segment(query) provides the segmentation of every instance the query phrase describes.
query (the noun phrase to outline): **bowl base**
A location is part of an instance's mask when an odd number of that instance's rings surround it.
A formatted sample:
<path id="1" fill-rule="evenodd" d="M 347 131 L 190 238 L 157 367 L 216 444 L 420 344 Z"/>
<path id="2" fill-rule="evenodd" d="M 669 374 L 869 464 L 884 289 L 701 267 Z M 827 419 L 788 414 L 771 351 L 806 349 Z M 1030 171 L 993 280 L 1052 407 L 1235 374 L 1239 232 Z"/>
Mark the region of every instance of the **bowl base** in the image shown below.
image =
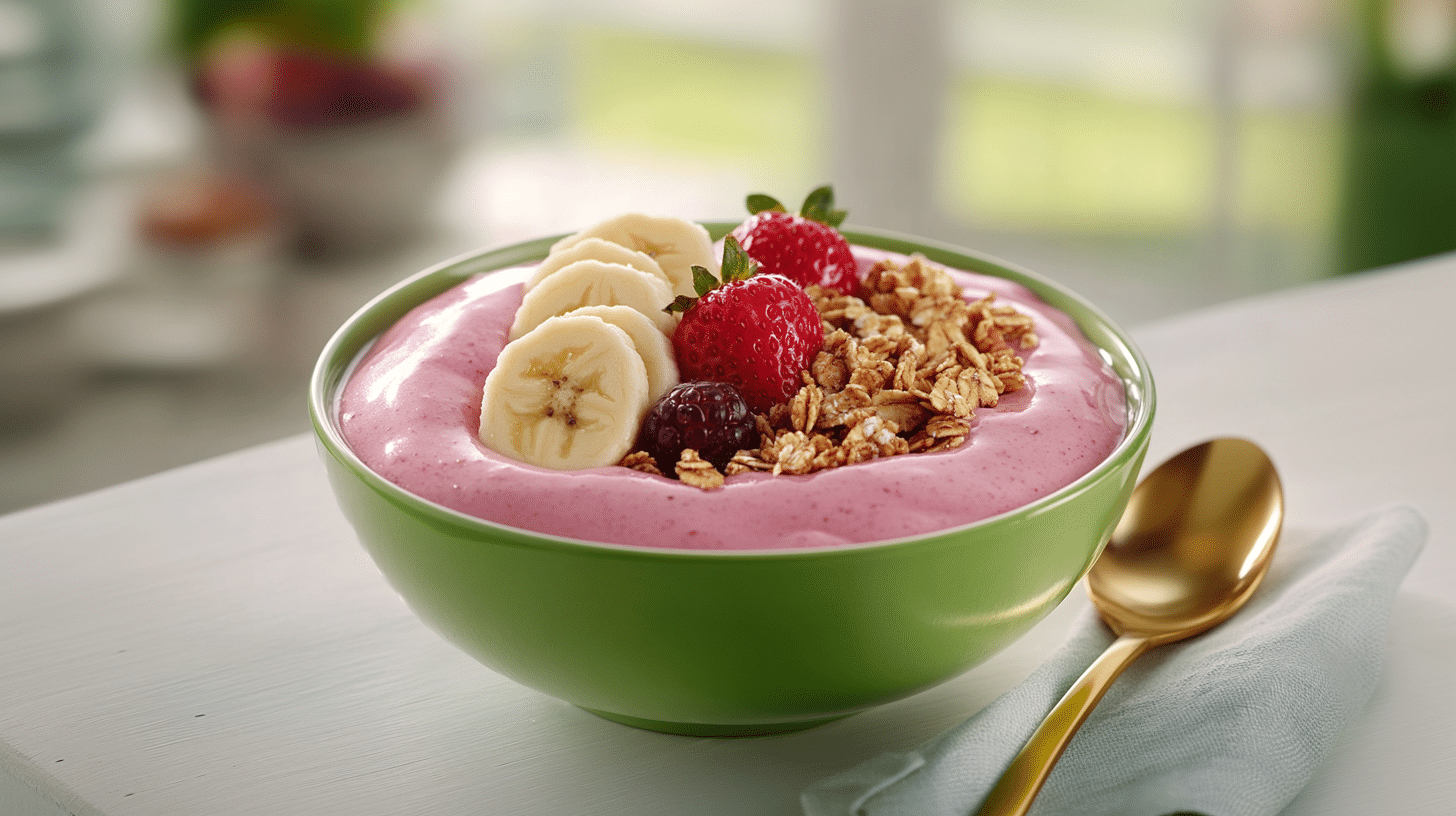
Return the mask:
<path id="1" fill-rule="evenodd" d="M 729 724 L 687 723 L 651 720 L 578 706 L 583 710 L 614 722 L 657 732 L 689 736 L 734 737 L 760 736 L 793 732 L 804 730 L 849 716 L 849 714 L 839 714 L 799 721 L 758 724 Z"/>

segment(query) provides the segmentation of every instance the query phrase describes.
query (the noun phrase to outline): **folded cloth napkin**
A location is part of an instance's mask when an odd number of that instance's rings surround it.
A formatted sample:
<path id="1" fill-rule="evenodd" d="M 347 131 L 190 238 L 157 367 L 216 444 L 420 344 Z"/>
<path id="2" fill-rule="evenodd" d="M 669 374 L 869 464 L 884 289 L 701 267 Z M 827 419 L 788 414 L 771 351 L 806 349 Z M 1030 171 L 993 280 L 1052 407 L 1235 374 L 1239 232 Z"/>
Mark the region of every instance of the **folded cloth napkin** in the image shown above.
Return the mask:
<path id="1" fill-rule="evenodd" d="M 1286 531 L 1268 576 L 1244 609 L 1218 628 L 1186 642 L 1154 649 L 1135 661 L 1113 685 L 1070 744 L 1033 805 L 1031 815 L 1136 816 L 1194 813 L 1209 816 L 1249 816 L 1278 813 L 1305 786 L 1344 725 L 1367 704 L 1379 676 L 1387 617 L 1396 589 L 1423 545 L 1427 528 L 1420 514 L 1398 505 L 1317 537 Z M 913 751 L 885 754 L 813 785 L 800 797 L 806 816 L 962 816 L 973 815 L 1006 766 L 1064 692 L 1113 638 L 1090 607 L 1060 650 L 1028 678 L 961 725 Z"/>

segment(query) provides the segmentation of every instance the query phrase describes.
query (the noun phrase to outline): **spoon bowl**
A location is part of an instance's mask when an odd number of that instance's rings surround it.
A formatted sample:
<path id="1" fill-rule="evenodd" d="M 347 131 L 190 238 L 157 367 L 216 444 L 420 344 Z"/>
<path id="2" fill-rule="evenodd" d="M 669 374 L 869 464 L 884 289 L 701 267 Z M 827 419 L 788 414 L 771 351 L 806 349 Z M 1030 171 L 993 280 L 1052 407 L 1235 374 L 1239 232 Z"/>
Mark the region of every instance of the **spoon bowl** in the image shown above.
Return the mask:
<path id="1" fill-rule="evenodd" d="M 1279 536 L 1283 515 L 1283 490 L 1273 463 L 1260 447 L 1242 438 L 1219 438 L 1189 448 L 1153 470 L 1135 489 L 1126 511 L 1088 575 L 1088 592 L 1102 619 L 1118 637 L 1068 690 L 1003 774 L 979 811 L 979 816 L 1019 816 L 1025 814 L 1068 743 L 1121 671 L 1148 649 L 1194 637 L 1222 623 L 1243 606 L 1267 573 Z"/>
<path id="2" fill-rule="evenodd" d="M 1129 505 L 1106 547 L 1087 576 L 1089 595 L 1103 618 L 1116 634 L 1147 636 L 1156 645 L 1185 639 L 1218 625 L 1240 608 L 1265 576 L 1277 541 L 1282 517 L 1282 491 L 1275 467 L 1261 448 L 1245 439 L 1221 438 L 1189 448 L 1158 467 L 1134 490 Z"/>

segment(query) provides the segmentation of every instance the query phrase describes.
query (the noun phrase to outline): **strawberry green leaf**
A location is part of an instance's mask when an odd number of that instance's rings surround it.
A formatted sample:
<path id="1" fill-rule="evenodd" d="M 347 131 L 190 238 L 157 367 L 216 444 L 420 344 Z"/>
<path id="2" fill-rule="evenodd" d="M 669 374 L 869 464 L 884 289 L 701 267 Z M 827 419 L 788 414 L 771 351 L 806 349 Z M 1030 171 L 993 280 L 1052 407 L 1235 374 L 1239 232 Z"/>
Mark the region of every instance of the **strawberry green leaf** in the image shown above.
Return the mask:
<path id="1" fill-rule="evenodd" d="M 834 228 L 838 229 L 844 221 L 847 215 L 847 210 L 838 209 L 831 212 L 824 223 Z"/>
<path id="2" fill-rule="evenodd" d="M 834 198 L 831 185 L 824 185 L 811 192 L 806 198 L 801 208 L 800 215 L 807 219 L 822 223 L 829 223 L 828 219 L 832 217 Z"/>
<path id="3" fill-rule="evenodd" d="M 730 235 L 725 237 L 722 267 L 722 279 L 724 283 L 739 280 L 744 280 L 755 274 L 758 265 L 748 256 L 734 236 Z"/>
<path id="4" fill-rule="evenodd" d="M 694 289 L 699 297 L 703 296 L 720 284 L 719 280 L 707 269 L 699 265 L 693 265 L 691 269 L 693 276 Z"/>
<path id="5" fill-rule="evenodd" d="M 750 214 L 757 214 L 765 211 L 786 212 L 786 208 L 778 201 L 772 197 L 764 194 L 755 193 L 747 196 L 747 208 Z"/>
<path id="6" fill-rule="evenodd" d="M 679 312 L 685 312 L 697 303 L 698 299 L 684 295 L 678 295 L 668 306 L 664 307 L 663 311 L 668 313 Z"/>

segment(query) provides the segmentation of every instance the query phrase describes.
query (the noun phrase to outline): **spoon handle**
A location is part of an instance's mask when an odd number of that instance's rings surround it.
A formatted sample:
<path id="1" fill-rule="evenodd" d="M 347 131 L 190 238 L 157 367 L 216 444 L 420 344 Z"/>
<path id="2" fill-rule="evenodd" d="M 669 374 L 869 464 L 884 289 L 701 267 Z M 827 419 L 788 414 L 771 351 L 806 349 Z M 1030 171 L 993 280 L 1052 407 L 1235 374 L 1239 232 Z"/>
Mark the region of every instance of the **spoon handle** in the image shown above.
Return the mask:
<path id="1" fill-rule="evenodd" d="M 1135 659 L 1153 644 L 1145 637 L 1123 635 L 1113 642 L 1081 675 L 1046 717 L 1000 778 L 978 811 L 977 816 L 1024 816 L 1069 742 L 1115 679 Z"/>

